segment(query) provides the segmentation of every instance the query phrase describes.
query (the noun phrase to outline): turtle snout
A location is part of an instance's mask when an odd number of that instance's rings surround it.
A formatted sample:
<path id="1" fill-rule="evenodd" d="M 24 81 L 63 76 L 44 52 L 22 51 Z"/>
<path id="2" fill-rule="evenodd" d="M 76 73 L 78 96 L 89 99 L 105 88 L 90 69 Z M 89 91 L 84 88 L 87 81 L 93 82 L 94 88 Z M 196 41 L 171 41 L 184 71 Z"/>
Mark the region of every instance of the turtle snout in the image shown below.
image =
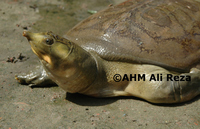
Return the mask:
<path id="1" fill-rule="evenodd" d="M 22 35 L 28 39 L 28 41 L 31 40 L 30 33 L 29 31 L 25 30 L 24 30 Z"/>

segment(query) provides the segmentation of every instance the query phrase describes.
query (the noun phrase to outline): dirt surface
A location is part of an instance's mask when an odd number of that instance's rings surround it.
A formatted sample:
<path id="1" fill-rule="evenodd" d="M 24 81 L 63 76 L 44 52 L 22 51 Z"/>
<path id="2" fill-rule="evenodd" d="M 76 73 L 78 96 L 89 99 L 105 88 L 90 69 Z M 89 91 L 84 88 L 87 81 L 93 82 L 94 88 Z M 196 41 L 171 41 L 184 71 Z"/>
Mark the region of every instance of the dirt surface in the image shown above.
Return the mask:
<path id="1" fill-rule="evenodd" d="M 77 94 L 71 94 L 67 93 L 58 87 L 37 87 L 31 88 L 25 85 L 21 85 L 14 79 L 15 75 L 33 69 L 40 62 L 31 50 L 30 46 L 27 41 L 22 35 L 23 29 L 28 29 L 34 32 L 40 32 L 50 30 L 58 34 L 62 35 L 73 26 L 85 18 L 89 16 L 88 10 L 97 11 L 107 7 L 110 4 L 116 4 L 123 0 L 102 0 L 101 2 L 97 0 L 68 0 L 64 1 L 60 0 L 53 0 L 49 1 L 45 0 L 1 0 L 0 3 L 0 54 L 1 52 L 0 61 L 0 128 L 5 129 L 20 129 L 24 128 L 35 129 L 54 129 L 58 128 L 63 129 L 86 128 L 108 129 L 153 128 L 200 128 L 200 103 L 199 96 L 187 103 L 171 105 L 155 105 L 142 100 L 131 97 L 105 98 L 94 98 Z M 22 53 L 21 57 L 18 53 Z"/>

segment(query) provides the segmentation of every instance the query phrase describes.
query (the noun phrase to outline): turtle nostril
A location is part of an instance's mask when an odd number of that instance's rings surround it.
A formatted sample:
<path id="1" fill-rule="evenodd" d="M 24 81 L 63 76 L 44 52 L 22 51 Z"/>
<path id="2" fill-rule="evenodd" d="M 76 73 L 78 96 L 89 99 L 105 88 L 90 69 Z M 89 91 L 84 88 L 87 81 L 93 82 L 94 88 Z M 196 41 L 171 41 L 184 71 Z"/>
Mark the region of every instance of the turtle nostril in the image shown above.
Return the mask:
<path id="1" fill-rule="evenodd" d="M 21 34 L 25 37 L 27 37 L 27 31 L 23 31 L 23 34 Z"/>

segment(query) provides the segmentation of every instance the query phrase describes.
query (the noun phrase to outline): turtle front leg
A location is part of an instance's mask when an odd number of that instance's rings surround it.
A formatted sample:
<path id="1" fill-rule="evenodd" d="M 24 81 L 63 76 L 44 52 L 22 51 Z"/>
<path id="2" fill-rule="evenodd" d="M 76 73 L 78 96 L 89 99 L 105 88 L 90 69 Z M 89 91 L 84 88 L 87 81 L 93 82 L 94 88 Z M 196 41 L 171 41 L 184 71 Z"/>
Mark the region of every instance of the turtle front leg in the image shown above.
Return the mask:
<path id="1" fill-rule="evenodd" d="M 23 73 L 19 75 L 16 75 L 15 77 L 16 81 L 17 79 L 19 83 L 24 84 L 28 84 L 30 86 L 49 86 L 58 85 L 50 79 L 47 74 L 42 65 L 41 66 L 37 66 L 34 70 L 31 70 L 31 71 L 27 73 Z"/>

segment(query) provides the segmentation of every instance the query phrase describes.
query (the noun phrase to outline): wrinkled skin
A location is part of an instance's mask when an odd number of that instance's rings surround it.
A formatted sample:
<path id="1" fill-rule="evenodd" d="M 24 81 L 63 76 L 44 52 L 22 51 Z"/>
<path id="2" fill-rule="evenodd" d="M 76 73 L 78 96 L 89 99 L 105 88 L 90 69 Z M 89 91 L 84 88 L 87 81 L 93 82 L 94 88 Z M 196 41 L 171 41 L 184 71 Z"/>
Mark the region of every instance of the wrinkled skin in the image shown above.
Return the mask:
<path id="1" fill-rule="evenodd" d="M 200 20 L 200 16 L 198 3 L 194 1 L 184 0 L 177 0 L 176 2 L 171 0 L 161 1 L 155 0 L 143 1 L 132 0 L 98 13 L 80 23 L 67 33 L 66 38 L 63 38 L 51 32 L 43 33 L 32 33 L 24 30 L 23 34 L 28 40 L 34 53 L 38 56 L 42 64 L 39 70 L 33 71 L 28 74 L 17 75 L 16 79 L 21 83 L 40 85 L 51 85 L 55 83 L 67 92 L 83 94 L 96 97 L 133 96 L 141 98 L 153 103 L 176 103 L 188 101 L 200 94 L 200 71 L 198 67 L 200 55 L 199 54 L 200 41 L 198 24 Z M 138 75 L 145 75 L 145 80 L 127 80 L 116 82 L 114 79 L 115 74 L 126 75 L 134 74 L 138 77 Z M 157 76 L 162 74 L 162 80 L 150 80 L 153 75 Z M 176 79 L 169 80 L 168 75 L 173 76 L 177 76 Z M 182 16 L 188 23 L 187 25 L 184 20 L 179 20 Z M 115 14 L 112 18 L 108 16 Z M 182 76 L 185 80 L 181 80 Z"/>

